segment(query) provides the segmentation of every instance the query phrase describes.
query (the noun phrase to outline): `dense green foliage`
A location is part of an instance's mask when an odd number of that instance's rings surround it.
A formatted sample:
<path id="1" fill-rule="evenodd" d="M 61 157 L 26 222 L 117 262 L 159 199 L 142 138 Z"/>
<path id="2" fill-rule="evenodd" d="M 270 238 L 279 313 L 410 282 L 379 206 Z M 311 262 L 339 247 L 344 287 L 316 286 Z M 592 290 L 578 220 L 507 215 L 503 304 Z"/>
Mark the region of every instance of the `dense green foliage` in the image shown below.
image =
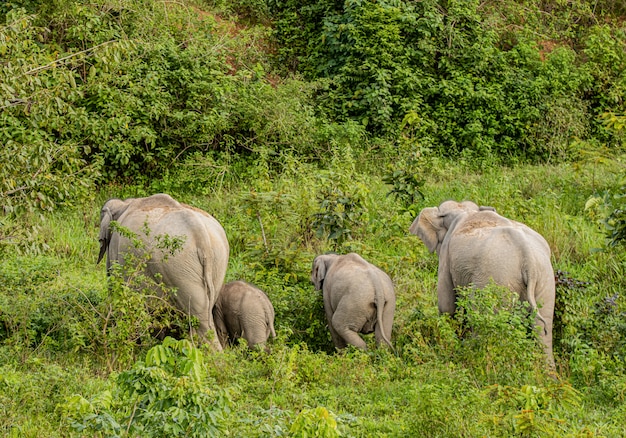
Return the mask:
<path id="1" fill-rule="evenodd" d="M 626 286 L 624 154 L 626 73 L 624 4 L 613 0 L 583 1 L 291 1 L 12 0 L 0 4 L 0 414 L 0 433 L 9 436 L 247 436 L 621 437 L 626 414 Z M 107 275 L 97 261 L 99 209 L 109 197 L 144 196 L 162 191 L 213 214 L 225 227 L 231 249 L 227 280 L 244 279 L 266 291 L 275 308 L 277 337 L 266 352 L 248 351 L 243 344 L 217 354 L 184 335 L 195 322 L 176 311 L 163 299 L 170 291 L 146 287 L 141 258 Z M 439 315 L 436 302 L 437 258 L 407 229 L 419 210 L 447 199 L 470 199 L 535 228 L 551 245 L 557 285 L 554 337 L 556 370 L 547 371 L 529 312 L 514 296 L 499 287 L 459 291 L 458 312 L 452 317 Z M 325 251 L 355 251 L 390 274 L 396 287 L 397 305 L 391 348 L 375 349 L 373 336 L 365 336 L 370 350 L 335 352 L 326 325 L 321 294 L 309 283 L 312 258 Z M 168 329 L 181 340 L 154 338 Z"/>
<path id="2" fill-rule="evenodd" d="M 52 180 L 43 187 L 61 187 L 115 180 L 144 180 L 167 170 L 173 163 L 199 152 L 213 151 L 223 153 L 250 151 L 260 153 L 268 147 L 272 154 L 294 150 L 307 155 L 328 141 L 323 129 L 324 122 L 317 119 L 308 98 L 313 87 L 301 81 L 275 78 L 279 83 L 274 87 L 265 71 L 267 63 L 251 50 L 243 51 L 239 46 L 262 50 L 263 29 L 221 29 L 216 17 L 190 5 L 144 1 L 92 2 L 60 1 L 31 6 L 38 14 L 19 8 L 10 9 L 5 16 L 1 48 L 7 67 L 2 70 L 3 142 L 11 147 L 3 150 L 3 158 L 11 165 L 4 168 L 2 193 L 15 204 L 18 193 L 40 198 L 38 207 L 44 208 L 72 196 L 73 192 L 66 190 L 39 190 L 46 199 L 29 188 L 60 174 L 66 177 L 63 181 Z M 225 32 L 236 32 L 236 38 L 224 39 Z"/>
<path id="3" fill-rule="evenodd" d="M 494 1 L 359 1 L 271 1 L 277 17 L 276 31 L 281 61 L 310 78 L 328 79 L 318 98 L 331 118 L 358 120 L 372 133 L 396 135 L 402 118 L 411 111 L 417 114 L 417 139 L 422 145 L 448 155 L 463 154 L 480 157 L 495 154 L 501 157 L 563 158 L 571 138 L 589 139 L 594 135 L 610 141 L 596 117 L 609 110 L 623 112 L 626 89 L 626 37 L 623 26 L 612 27 L 606 23 L 618 22 L 622 8 L 610 2 L 592 5 L 588 2 Z"/>

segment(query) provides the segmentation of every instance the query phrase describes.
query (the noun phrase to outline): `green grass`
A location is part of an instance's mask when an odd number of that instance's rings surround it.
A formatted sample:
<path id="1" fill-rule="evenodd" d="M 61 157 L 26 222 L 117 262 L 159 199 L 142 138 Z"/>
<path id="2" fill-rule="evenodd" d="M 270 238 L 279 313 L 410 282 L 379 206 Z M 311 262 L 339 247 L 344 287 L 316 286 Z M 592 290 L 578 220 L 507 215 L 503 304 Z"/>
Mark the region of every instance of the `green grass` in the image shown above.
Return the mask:
<path id="1" fill-rule="evenodd" d="M 284 173 L 250 179 L 230 179 L 204 196 L 182 191 L 173 196 L 213 213 L 225 227 L 232 245 L 227 279 L 245 278 L 265 290 L 275 304 L 277 337 L 269 354 L 250 353 L 242 346 L 218 354 L 208 353 L 202 368 L 211 385 L 227 390 L 232 404 L 222 423 L 231 436 L 286 436 L 301 410 L 323 406 L 334 415 L 342 436 L 429 436 L 433 437 L 484 436 L 623 436 L 626 340 L 624 299 L 620 296 L 608 308 L 605 299 L 625 289 L 626 258 L 623 251 L 594 252 L 605 245 L 602 230 L 583 209 L 592 192 L 589 173 L 574 170 L 570 164 L 489 169 L 481 174 L 463 165 L 441 161 L 427 172 L 423 200 L 413 207 L 416 211 L 448 199 L 467 199 L 496 207 L 501 214 L 528 224 L 546 237 L 552 249 L 554 267 L 589 285 L 560 287 L 557 303 L 559 336 L 555 345 L 558 378 L 554 380 L 524 350 L 523 341 L 481 325 L 476 338 L 462 338 L 459 320 L 438 316 L 436 298 L 437 260 L 408 229 L 414 215 L 401 208 L 370 163 L 361 168 L 337 164 L 322 172 L 295 160 Z M 147 194 L 135 187 L 108 188 L 86 203 L 44 216 L 39 224 L 39 251 L 20 255 L 14 246 L 7 248 L 0 264 L 0 431 L 7 436 L 81 436 L 63 414 L 63 407 L 74 393 L 90 400 L 108 390 L 118 398 L 116 374 L 129 368 L 121 365 L 110 374 L 93 323 L 98 317 L 87 310 L 108 296 L 104 265 L 97 265 L 99 208 L 107 198 Z M 397 307 L 393 336 L 395 351 L 381 350 L 334 352 L 326 329 L 320 297 L 309 282 L 310 263 L 316 254 L 333 249 L 358 252 L 390 274 L 396 287 Z M 338 184 L 348 195 L 362 198 L 362 215 L 352 229 L 352 237 L 339 248 L 315 237 L 311 229 L 311 216 L 319 210 L 320 195 L 329 184 Z M 614 184 L 614 172 L 595 168 L 593 178 L 596 190 Z M 135 360 L 142 360 L 149 346 L 133 345 Z M 527 405 L 533 409 L 533 418 L 524 415 Z M 371 335 L 366 342 L 374 347 Z"/>

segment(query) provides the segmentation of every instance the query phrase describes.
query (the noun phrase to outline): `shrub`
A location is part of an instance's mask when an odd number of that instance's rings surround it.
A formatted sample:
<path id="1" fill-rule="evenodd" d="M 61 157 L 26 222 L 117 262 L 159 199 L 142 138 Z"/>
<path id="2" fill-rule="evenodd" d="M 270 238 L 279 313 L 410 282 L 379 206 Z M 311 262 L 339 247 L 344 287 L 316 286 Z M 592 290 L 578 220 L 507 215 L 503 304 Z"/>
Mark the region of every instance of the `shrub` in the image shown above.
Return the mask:
<path id="1" fill-rule="evenodd" d="M 314 409 L 305 409 L 299 413 L 296 419 L 290 429 L 290 436 L 297 438 L 315 437 L 326 438 L 330 438 L 339 437 L 336 420 L 333 414 L 323 407 L 318 407 Z"/>
<path id="2" fill-rule="evenodd" d="M 204 368 L 206 364 L 202 351 L 196 348 L 187 340 L 177 341 L 167 336 L 162 344 L 154 346 L 147 352 L 145 360 L 136 362 L 130 370 L 121 373 L 115 380 L 113 390 L 98 394 L 89 400 L 78 394 L 71 396 L 61 407 L 73 429 L 82 434 L 88 433 L 93 434 L 103 433 L 108 436 L 135 436 L 158 437 L 163 436 L 216 437 L 222 435 L 221 423 L 225 414 L 229 411 L 230 400 L 226 391 L 215 387 L 215 382 L 207 378 Z"/>
<path id="3" fill-rule="evenodd" d="M 275 320 L 279 335 L 282 330 L 288 335 L 286 341 L 287 345 L 296 346 L 304 343 L 310 351 L 334 352 L 334 347 L 327 326 L 323 303 L 322 293 L 314 290 L 307 275 L 300 279 L 276 269 L 263 269 L 257 271 L 252 281 L 259 287 L 267 293 L 271 300 L 275 310 Z M 307 263 L 299 265 L 302 272 L 310 272 L 310 264 L 312 260 Z"/>
<path id="4" fill-rule="evenodd" d="M 59 207 L 73 205 L 75 200 L 84 198 L 99 177 L 99 160 L 88 162 L 83 157 L 83 145 L 76 139 L 64 140 L 61 134 L 72 130 L 75 122 L 81 119 L 84 112 L 72 102 L 80 95 L 73 70 L 67 68 L 79 54 L 72 54 L 62 59 L 41 44 L 41 40 L 47 37 L 49 30 L 36 25 L 35 18 L 21 9 L 13 9 L 6 14 L 6 24 L 0 28 L 0 52 L 6 61 L 0 71 L 0 142 L 3 146 L 0 150 L 0 181 L 1 215 L 22 213 L 26 211 L 49 211 Z"/>
<path id="5" fill-rule="evenodd" d="M 0 265 L 0 341 L 5 344 L 13 346 L 17 352 L 44 345 L 52 349 L 64 350 L 73 346 L 71 335 L 68 331 L 67 326 L 68 319 L 72 317 L 67 310 L 68 301 L 71 294 L 66 288 L 61 289 L 57 286 L 55 273 L 61 266 L 55 259 L 40 257 L 14 258 Z"/>
<path id="6" fill-rule="evenodd" d="M 569 408 L 577 409 L 580 405 L 582 395 L 567 383 L 554 383 L 543 387 L 539 387 L 531 385 L 524 385 L 517 387 L 494 385 L 486 391 L 487 395 L 492 398 L 499 411 L 503 414 L 500 418 L 494 417 L 492 432 L 497 436 L 541 436 L 558 437 L 563 435 L 563 431 L 560 426 L 564 421 L 560 416 Z"/>
<path id="7" fill-rule="evenodd" d="M 532 0 L 521 5 L 511 2 L 499 2 L 497 8 L 488 3 L 431 0 L 419 2 L 377 1 L 349 2 L 344 6 L 332 1 L 310 3 L 294 2 L 270 2 L 270 8 L 276 17 L 276 36 L 279 42 L 278 53 L 283 64 L 291 65 L 310 78 L 327 79 L 317 98 L 330 117 L 353 120 L 363 125 L 371 134 L 397 138 L 402 126 L 396 121 L 413 112 L 421 117 L 417 132 L 422 144 L 433 148 L 440 154 L 478 160 L 494 155 L 499 158 L 561 159 L 567 156 L 567 147 L 574 138 L 586 138 L 593 132 L 603 132 L 594 115 L 611 108 L 621 108 L 622 82 L 624 34 L 606 25 L 598 25 L 593 11 L 582 1 L 571 8 Z M 528 31 L 529 22 L 541 31 Z M 563 41 L 564 33 L 571 39 Z"/>
<path id="8" fill-rule="evenodd" d="M 506 288 L 492 284 L 482 289 L 468 288 L 457 288 L 457 309 L 455 316 L 457 331 L 461 341 L 455 355 L 455 359 L 469 368 L 480 381 L 504 384 L 522 384 L 527 378 L 544 375 L 548 370 L 535 326 L 535 313 L 528 308 L 528 304 L 519 300 L 519 295 Z"/>

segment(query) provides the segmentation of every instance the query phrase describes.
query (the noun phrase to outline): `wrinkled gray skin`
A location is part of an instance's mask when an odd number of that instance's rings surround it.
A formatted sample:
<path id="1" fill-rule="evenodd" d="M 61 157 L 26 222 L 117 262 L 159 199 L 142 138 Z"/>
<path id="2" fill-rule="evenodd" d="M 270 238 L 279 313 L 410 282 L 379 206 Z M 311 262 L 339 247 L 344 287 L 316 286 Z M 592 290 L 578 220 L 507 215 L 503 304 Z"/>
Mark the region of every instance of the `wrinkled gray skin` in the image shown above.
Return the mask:
<path id="1" fill-rule="evenodd" d="M 392 281 L 387 274 L 355 253 L 350 253 L 345 255 L 329 254 L 317 256 L 313 261 L 311 278 L 316 290 L 322 290 L 326 317 L 334 344 L 337 349 L 343 349 L 349 344 L 362 349 L 366 349 L 366 342 L 358 335 L 375 332 L 376 344 L 384 342 L 393 348 L 390 341 L 395 310 L 395 294 Z"/>
<path id="2" fill-rule="evenodd" d="M 549 364 L 554 365 L 552 346 L 552 330 L 555 296 L 555 279 L 549 245 L 542 236 L 524 224 L 499 216 L 493 207 L 480 207 L 472 202 L 445 201 L 440 206 L 423 209 L 408 230 L 420 238 L 431 253 L 436 251 L 439 257 L 438 276 L 438 304 L 440 312 L 453 314 L 456 308 L 456 287 L 473 285 L 478 288 L 485 287 L 492 279 L 496 284 L 506 287 L 519 294 L 521 300 L 528 302 L 535 310 L 539 304 L 536 321 Z"/>
<path id="3" fill-rule="evenodd" d="M 177 289 L 174 300 L 178 308 L 190 315 L 197 317 L 200 326 L 195 331 L 205 342 L 209 331 L 215 332 L 212 310 L 223 284 L 229 257 L 229 245 L 223 228 L 217 220 L 204 211 L 178 202 L 166 194 L 158 194 L 146 198 L 112 199 L 106 202 L 102 208 L 99 239 L 100 245 L 98 264 L 106 252 L 107 272 L 113 263 L 124 264 L 124 257 L 128 252 L 139 256 L 145 251 L 151 252 L 151 258 L 147 264 L 147 274 L 153 278 L 159 276 L 164 284 Z M 137 250 L 128 239 L 110 230 L 110 221 L 116 221 L 122 226 L 135 233 L 146 245 L 145 250 Z M 165 253 L 156 247 L 156 239 L 160 236 L 178 237 L 184 239 L 183 247 L 172 254 L 166 249 Z M 221 351 L 221 346 L 216 337 L 212 336 L 211 343 L 214 349 Z M 147 226 L 149 237 L 144 233 Z"/>
<path id="4" fill-rule="evenodd" d="M 247 341 L 249 349 L 253 349 L 257 346 L 265 344 L 270 335 L 275 338 L 274 321 L 274 309 L 269 298 L 263 291 L 244 281 L 233 281 L 223 286 L 217 302 L 213 310 L 213 314 L 219 340 L 224 348 L 228 343 L 232 344 L 239 338 L 243 338 Z"/>

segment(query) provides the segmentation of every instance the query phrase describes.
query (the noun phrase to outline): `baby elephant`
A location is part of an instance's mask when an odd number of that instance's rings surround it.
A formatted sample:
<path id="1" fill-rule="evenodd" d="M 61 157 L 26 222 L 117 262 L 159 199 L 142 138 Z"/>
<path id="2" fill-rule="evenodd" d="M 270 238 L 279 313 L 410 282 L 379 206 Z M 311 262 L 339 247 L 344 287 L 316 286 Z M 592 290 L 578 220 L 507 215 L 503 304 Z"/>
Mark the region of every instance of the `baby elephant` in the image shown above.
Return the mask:
<path id="1" fill-rule="evenodd" d="M 311 280 L 317 290 L 322 290 L 325 310 L 328 324 L 335 347 L 340 350 L 349 344 L 362 349 L 366 349 L 366 343 L 357 333 L 375 333 L 377 346 L 383 341 L 392 348 L 390 340 L 392 329 L 396 301 L 393 283 L 387 274 L 355 253 L 350 253 L 345 255 L 329 254 L 317 256 L 313 262 Z"/>
<path id="2" fill-rule="evenodd" d="M 257 345 L 265 343 L 270 335 L 275 338 L 274 321 L 274 309 L 267 295 L 262 291 L 251 284 L 241 281 L 233 281 L 223 286 L 216 304 L 213 309 L 213 315 L 219 340 L 223 347 L 228 343 L 232 344 L 239 338 L 243 337 L 247 341 L 249 349 L 254 349 Z"/>

